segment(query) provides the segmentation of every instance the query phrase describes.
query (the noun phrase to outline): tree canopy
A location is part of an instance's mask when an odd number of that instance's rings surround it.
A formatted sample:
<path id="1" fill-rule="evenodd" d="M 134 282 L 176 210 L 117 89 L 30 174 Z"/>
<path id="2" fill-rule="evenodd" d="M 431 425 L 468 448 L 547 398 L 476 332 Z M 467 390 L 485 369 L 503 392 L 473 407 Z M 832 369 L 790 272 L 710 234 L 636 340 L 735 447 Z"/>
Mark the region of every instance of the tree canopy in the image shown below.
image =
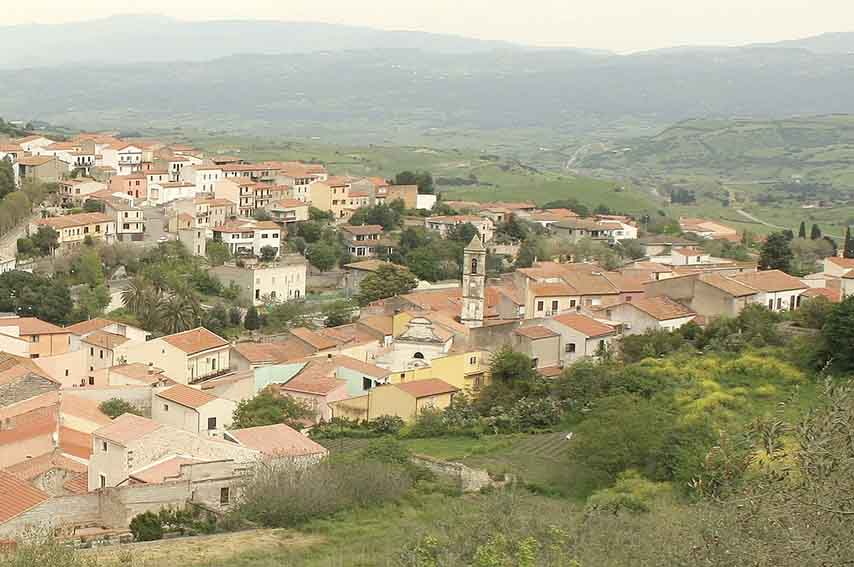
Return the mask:
<path id="1" fill-rule="evenodd" d="M 298 429 L 302 429 L 302 421 L 315 418 L 315 413 L 307 405 L 291 397 L 278 395 L 268 388 L 252 398 L 239 402 L 234 412 L 233 417 L 232 428 L 239 429 L 279 424 L 285 424 Z"/>
<path id="2" fill-rule="evenodd" d="M 417 286 L 418 280 L 408 269 L 386 264 L 381 266 L 374 272 L 365 277 L 360 284 L 360 290 L 356 297 L 359 305 L 367 305 L 371 302 L 407 293 Z"/>

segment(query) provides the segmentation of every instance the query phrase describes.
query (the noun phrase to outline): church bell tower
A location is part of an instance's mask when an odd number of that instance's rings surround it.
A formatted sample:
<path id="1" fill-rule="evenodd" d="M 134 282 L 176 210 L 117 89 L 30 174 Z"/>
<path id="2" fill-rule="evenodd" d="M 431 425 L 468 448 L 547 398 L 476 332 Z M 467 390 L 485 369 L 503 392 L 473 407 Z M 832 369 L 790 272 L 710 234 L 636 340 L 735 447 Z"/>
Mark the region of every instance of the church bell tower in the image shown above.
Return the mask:
<path id="1" fill-rule="evenodd" d="M 486 260 L 486 250 L 478 235 L 476 235 L 464 249 L 464 255 L 462 277 L 462 296 L 463 300 L 461 316 L 461 322 L 469 328 L 483 327 L 483 322 L 485 310 Z"/>

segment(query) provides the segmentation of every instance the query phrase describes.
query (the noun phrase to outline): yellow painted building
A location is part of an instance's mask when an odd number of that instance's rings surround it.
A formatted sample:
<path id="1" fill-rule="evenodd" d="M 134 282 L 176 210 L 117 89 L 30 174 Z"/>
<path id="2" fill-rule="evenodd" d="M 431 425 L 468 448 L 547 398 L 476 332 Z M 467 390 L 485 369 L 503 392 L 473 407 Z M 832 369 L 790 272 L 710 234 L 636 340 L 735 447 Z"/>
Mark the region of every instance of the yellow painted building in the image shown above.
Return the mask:
<path id="1" fill-rule="evenodd" d="M 333 417 L 345 417 L 350 419 L 371 420 L 384 416 L 398 416 L 406 422 L 412 422 L 424 411 L 428 409 L 442 410 L 451 405 L 453 397 L 459 390 L 443 380 L 429 379 L 412 382 L 380 386 L 371 390 L 365 395 L 329 403 L 330 409 Z"/>

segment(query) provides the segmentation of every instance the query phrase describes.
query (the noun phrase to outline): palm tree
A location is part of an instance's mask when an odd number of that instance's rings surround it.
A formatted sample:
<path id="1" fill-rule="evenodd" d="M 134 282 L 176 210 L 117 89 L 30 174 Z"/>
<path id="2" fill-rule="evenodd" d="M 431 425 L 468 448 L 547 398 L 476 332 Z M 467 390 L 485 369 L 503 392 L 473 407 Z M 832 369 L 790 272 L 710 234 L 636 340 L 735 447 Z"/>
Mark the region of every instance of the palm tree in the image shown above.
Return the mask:
<path id="1" fill-rule="evenodd" d="M 162 302 L 159 309 L 161 325 L 164 331 L 169 334 L 180 332 L 200 326 L 201 322 L 202 309 L 198 295 L 190 288 L 185 285 L 173 290 Z"/>
<path id="2" fill-rule="evenodd" d="M 151 285 L 148 281 L 141 277 L 137 276 L 131 280 L 127 289 L 121 293 L 121 297 L 124 307 L 140 318 L 150 298 Z"/>

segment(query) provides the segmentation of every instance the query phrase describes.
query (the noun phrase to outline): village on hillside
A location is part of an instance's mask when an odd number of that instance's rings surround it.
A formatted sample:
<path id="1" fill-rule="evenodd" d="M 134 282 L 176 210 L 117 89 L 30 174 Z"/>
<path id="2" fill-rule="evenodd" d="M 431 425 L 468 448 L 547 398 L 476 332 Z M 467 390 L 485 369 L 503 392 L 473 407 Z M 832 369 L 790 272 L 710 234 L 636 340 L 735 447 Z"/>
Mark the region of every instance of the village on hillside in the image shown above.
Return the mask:
<path id="1" fill-rule="evenodd" d="M 15 183 L 5 197 L 40 187 L 40 199 L 26 211 L 13 246 L 0 249 L 0 485 L 0 540 L 15 540 L 34 525 L 50 524 L 56 533 L 79 540 L 123 538 L 135 516 L 190 504 L 218 514 L 236 503 L 245 478 L 259 462 L 312 468 L 330 453 L 315 433 L 332 424 L 365 424 L 391 420 L 404 426 L 478 396 L 492 382 L 495 361 L 508 353 L 525 355 L 538 380 L 551 381 L 576 363 L 617 357 L 627 337 L 708 325 L 759 305 L 773 313 L 792 312 L 815 298 L 838 304 L 854 292 L 854 245 L 831 250 L 826 238 L 776 234 L 760 240 L 712 219 L 641 219 L 602 207 L 592 211 L 573 203 L 443 201 L 426 172 L 404 172 L 394 177 L 351 177 L 319 163 L 280 161 L 252 163 L 235 156 L 209 154 L 188 145 L 86 132 L 63 141 L 36 134 L 0 142 L 0 163 Z M 299 411 L 276 423 L 259 424 L 251 408 L 265 403 Z M 812 257 L 792 256 L 788 242 L 813 242 Z"/>

